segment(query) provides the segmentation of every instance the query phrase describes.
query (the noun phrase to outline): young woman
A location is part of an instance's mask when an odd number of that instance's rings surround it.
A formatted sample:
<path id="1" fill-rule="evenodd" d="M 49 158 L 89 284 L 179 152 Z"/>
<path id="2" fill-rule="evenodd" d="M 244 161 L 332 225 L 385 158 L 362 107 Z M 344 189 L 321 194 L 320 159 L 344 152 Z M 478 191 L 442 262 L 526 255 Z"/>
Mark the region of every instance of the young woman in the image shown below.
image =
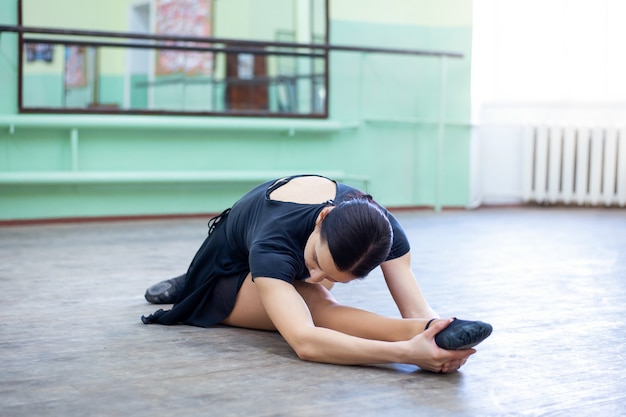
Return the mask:
<path id="1" fill-rule="evenodd" d="M 256 329 L 277 330 L 302 360 L 338 364 L 410 363 L 433 372 L 454 372 L 476 351 L 472 347 L 491 334 L 491 326 L 485 323 L 439 318 L 426 301 L 410 268 L 410 247 L 406 236 L 396 219 L 369 196 L 351 187 L 318 175 L 298 175 L 265 183 L 251 190 L 231 208 L 209 222 L 209 235 L 194 258 L 186 274 L 154 285 L 147 290 L 146 299 L 153 303 L 175 303 L 170 311 L 160 310 L 142 319 L 144 323 L 183 324 L 207 327 L 217 324 Z M 329 291 L 332 285 L 362 278 L 379 265 L 395 302 L 404 318 L 392 318 L 338 304 Z"/>

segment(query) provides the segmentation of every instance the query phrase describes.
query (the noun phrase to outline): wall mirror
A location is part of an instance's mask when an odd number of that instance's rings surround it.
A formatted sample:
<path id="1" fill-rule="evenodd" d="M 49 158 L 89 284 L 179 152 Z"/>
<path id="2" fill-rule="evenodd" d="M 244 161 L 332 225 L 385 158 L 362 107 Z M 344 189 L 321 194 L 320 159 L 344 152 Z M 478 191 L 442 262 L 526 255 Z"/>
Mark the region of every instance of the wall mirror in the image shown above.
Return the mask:
<path id="1" fill-rule="evenodd" d="M 111 0 L 104 2 L 97 0 L 19 0 L 20 25 L 26 28 L 41 28 L 21 34 L 19 109 L 25 113 L 81 113 L 170 114 L 220 116 L 327 117 L 327 88 L 328 54 L 326 49 L 313 46 L 328 44 L 328 0 Z M 191 39 L 210 37 L 212 42 L 191 42 Z M 140 34 L 146 37 L 133 38 L 119 34 Z"/>

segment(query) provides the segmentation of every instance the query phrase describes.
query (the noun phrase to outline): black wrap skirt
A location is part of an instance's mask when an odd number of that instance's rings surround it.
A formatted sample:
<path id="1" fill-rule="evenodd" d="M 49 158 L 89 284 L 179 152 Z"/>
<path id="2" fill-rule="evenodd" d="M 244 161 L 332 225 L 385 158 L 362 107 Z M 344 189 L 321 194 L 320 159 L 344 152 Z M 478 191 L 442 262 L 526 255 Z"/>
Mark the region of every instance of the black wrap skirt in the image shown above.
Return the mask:
<path id="1" fill-rule="evenodd" d="M 209 221 L 209 234 L 194 257 L 187 272 L 184 287 L 171 309 L 166 311 L 161 309 L 148 316 L 142 316 L 142 321 L 147 324 L 155 323 L 167 325 L 182 324 L 204 327 L 212 326 L 223 321 L 233 310 L 238 292 L 249 272 L 248 260 L 229 247 L 224 225 L 227 219 L 229 209 Z"/>

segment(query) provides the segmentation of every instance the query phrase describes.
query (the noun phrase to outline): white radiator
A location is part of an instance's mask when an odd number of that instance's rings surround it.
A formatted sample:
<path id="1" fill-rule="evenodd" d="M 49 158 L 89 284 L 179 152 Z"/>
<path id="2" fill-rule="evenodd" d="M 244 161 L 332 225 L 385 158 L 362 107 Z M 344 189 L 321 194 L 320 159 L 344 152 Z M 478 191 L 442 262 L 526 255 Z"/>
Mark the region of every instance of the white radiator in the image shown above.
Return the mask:
<path id="1" fill-rule="evenodd" d="M 598 128 L 547 126 L 528 126 L 525 130 L 523 164 L 523 201 L 550 204 L 606 205 L 607 206 L 618 205 L 622 207 L 626 205 L 626 128 Z"/>

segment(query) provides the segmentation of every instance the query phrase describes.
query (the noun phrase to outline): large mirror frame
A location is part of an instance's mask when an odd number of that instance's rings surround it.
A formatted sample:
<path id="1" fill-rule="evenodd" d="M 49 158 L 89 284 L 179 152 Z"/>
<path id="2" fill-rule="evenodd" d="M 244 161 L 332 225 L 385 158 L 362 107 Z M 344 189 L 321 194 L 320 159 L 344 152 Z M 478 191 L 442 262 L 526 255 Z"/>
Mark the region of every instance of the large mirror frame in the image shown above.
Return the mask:
<path id="1" fill-rule="evenodd" d="M 18 106 L 20 113 L 117 114 L 328 118 L 328 32 L 329 25 L 328 0 L 193 0 L 131 0 L 116 2 L 126 7 L 128 31 L 112 30 L 101 24 L 94 30 L 88 19 L 81 18 L 80 10 L 73 11 L 70 18 L 58 20 L 41 10 L 50 0 L 18 0 L 18 22 L 23 29 L 19 34 L 19 67 Z M 275 3 L 267 15 L 273 18 L 258 17 L 253 24 L 243 18 L 240 26 L 247 33 L 237 33 L 231 23 L 237 20 L 236 8 L 246 4 L 252 8 Z M 277 18 L 276 7 L 279 2 L 283 7 L 282 19 Z M 92 15 L 91 20 L 106 18 Z M 93 4 L 109 5 L 95 0 Z"/>

